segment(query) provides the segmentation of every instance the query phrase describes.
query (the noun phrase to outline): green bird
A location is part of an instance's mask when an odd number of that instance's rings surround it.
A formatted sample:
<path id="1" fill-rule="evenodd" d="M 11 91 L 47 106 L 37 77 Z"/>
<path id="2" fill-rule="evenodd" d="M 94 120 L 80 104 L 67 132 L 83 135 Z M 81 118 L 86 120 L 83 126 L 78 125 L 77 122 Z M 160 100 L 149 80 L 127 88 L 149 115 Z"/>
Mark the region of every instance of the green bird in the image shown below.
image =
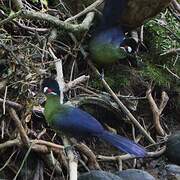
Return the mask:
<path id="1" fill-rule="evenodd" d="M 101 124 L 92 116 L 88 113 L 78 108 L 73 107 L 68 105 L 60 104 L 60 101 L 58 83 L 54 80 L 47 80 L 49 81 L 43 83 L 43 87 L 45 94 L 46 92 L 47 100 L 45 106 L 44 115 L 46 120 L 50 126 L 51 127 L 57 131 L 76 138 L 97 137 L 102 139 L 108 142 L 112 145 L 121 150 L 130 154 L 132 154 L 138 157 L 144 157 L 146 154 L 146 150 L 142 147 L 134 142 L 124 137 L 109 132 L 105 130 Z"/>
<path id="2" fill-rule="evenodd" d="M 106 0 L 104 8 L 102 14 L 103 14 L 101 22 L 95 33 L 90 41 L 89 46 L 89 50 L 92 61 L 99 65 L 108 65 L 123 59 L 127 58 L 129 54 L 132 54 L 135 50 L 137 46 L 137 42 L 132 38 L 126 38 L 125 35 L 126 28 L 122 26 L 119 22 L 119 20 L 126 6 L 127 1 L 125 0 Z"/>

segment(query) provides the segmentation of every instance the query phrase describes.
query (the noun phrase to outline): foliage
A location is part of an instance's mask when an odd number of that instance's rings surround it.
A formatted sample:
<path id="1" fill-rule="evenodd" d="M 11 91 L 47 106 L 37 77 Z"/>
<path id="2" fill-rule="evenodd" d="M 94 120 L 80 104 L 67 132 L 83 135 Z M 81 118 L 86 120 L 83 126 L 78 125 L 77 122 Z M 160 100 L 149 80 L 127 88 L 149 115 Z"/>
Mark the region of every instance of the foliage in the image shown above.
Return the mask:
<path id="1" fill-rule="evenodd" d="M 125 67 L 118 66 L 118 68 L 117 68 L 113 66 L 114 67 L 110 70 L 111 69 L 105 69 L 105 72 L 104 77 L 107 82 L 113 90 L 118 91 L 119 91 L 120 88 L 125 87 L 130 85 L 130 80 L 131 74 L 129 70 L 127 69 L 129 68 L 122 69 Z M 104 86 L 100 83 L 99 82 L 101 81 L 97 78 L 93 78 L 93 82 L 92 80 L 91 85 L 95 88 L 102 89 L 103 87 Z"/>
<path id="2" fill-rule="evenodd" d="M 149 52 L 142 55 L 142 58 L 146 66 L 145 68 L 141 70 L 141 74 L 146 77 L 147 77 L 155 82 L 159 85 L 163 85 L 168 87 L 172 84 L 175 88 L 178 83 L 173 84 L 175 83 L 177 79 L 169 72 L 168 73 L 167 68 L 171 70 L 174 73 L 178 75 L 180 74 L 180 64 L 178 60 L 179 56 L 176 54 L 163 55 L 163 53 L 165 53 L 169 50 L 174 48 L 175 49 L 179 47 L 180 43 L 180 38 L 179 40 L 180 34 L 179 25 L 177 20 L 168 12 L 167 11 L 164 13 L 162 13 L 152 20 L 145 24 L 145 40 L 144 40 L 147 45 Z"/>
<path id="3" fill-rule="evenodd" d="M 169 87 L 170 86 L 170 82 L 171 80 L 169 75 L 168 77 L 168 74 L 161 69 L 157 67 L 152 64 L 147 64 L 145 68 L 141 71 L 140 70 L 140 74 L 146 79 L 147 77 L 148 79 L 153 81 L 157 83 L 157 85 L 161 86 L 162 85 Z"/>

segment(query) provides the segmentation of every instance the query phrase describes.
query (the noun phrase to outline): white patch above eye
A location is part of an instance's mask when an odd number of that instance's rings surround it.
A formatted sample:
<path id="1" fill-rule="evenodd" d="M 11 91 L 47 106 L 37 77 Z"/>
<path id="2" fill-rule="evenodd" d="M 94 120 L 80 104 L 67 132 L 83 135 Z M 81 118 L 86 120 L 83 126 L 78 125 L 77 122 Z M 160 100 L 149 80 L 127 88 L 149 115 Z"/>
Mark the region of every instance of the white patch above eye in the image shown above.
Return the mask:
<path id="1" fill-rule="evenodd" d="M 48 87 L 44 87 L 43 92 L 46 93 L 48 89 Z"/>

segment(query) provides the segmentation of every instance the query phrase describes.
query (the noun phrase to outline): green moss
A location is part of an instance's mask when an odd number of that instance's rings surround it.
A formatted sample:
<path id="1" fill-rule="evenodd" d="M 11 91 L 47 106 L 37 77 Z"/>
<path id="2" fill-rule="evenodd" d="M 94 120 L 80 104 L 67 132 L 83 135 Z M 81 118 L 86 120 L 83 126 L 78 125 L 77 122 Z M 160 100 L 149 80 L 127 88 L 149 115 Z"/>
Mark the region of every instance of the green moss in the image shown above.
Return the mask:
<path id="1" fill-rule="evenodd" d="M 171 80 L 168 74 L 161 69 L 151 64 L 146 64 L 146 67 L 142 70 L 140 72 L 141 76 L 142 76 L 146 79 L 150 80 L 151 81 L 153 80 L 156 84 L 165 86 L 169 87 L 171 82 Z"/>
<path id="2" fill-rule="evenodd" d="M 143 62 L 145 63 L 146 67 L 141 70 L 140 73 L 142 77 L 151 81 L 152 80 L 159 85 L 161 85 L 169 87 L 170 86 L 175 88 L 178 86 L 178 82 L 176 78 L 164 67 L 166 67 L 172 71 L 174 73 L 178 75 L 180 74 L 180 64 L 178 60 L 175 65 L 173 65 L 177 56 L 176 54 L 174 55 L 171 54 L 162 56 L 162 54 L 173 48 L 178 48 L 180 44 L 177 37 L 180 37 L 180 32 L 178 23 L 180 23 L 168 12 L 165 16 L 159 15 L 147 23 L 145 24 L 144 43 L 147 45 L 149 52 L 144 53 L 142 56 Z M 164 27 L 160 25 L 158 24 L 164 24 Z"/>
<path id="3" fill-rule="evenodd" d="M 120 67 L 115 70 L 114 69 L 110 71 L 105 69 L 105 79 L 110 86 L 114 91 L 119 91 L 120 88 L 127 86 L 130 84 L 130 75 L 131 75 L 129 70 L 122 70 L 121 67 Z M 93 78 L 93 79 L 90 83 L 92 87 L 99 89 L 103 89 L 103 86 L 100 80 L 101 79 L 96 78 Z"/>
<path id="4" fill-rule="evenodd" d="M 180 37 L 179 23 L 171 14 L 167 13 L 165 17 L 160 16 L 160 15 L 156 17 L 144 25 L 146 30 L 150 34 L 145 36 L 145 41 L 148 41 L 148 45 L 153 49 L 155 54 L 158 53 L 162 53 L 171 48 L 175 48 L 179 47 L 180 44 L 177 38 Z"/>

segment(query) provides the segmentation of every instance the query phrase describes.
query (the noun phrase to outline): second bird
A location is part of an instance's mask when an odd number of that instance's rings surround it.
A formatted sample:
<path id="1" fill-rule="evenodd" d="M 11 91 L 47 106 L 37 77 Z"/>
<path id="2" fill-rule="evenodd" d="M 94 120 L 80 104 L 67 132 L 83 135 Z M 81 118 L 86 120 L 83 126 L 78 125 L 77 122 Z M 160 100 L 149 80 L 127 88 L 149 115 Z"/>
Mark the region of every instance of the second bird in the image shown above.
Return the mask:
<path id="1" fill-rule="evenodd" d="M 126 6 L 127 1 L 125 0 L 106 0 L 104 6 L 102 19 L 99 26 L 96 31 L 91 40 L 89 45 L 89 49 L 91 57 L 94 62 L 99 65 L 107 65 L 116 62 L 121 59 L 125 59 L 128 55 L 128 54 L 133 52 L 136 48 L 137 44 L 135 40 L 131 38 L 125 38 L 125 32 L 124 34 L 125 27 L 122 26 L 119 22 L 119 20 L 123 13 Z"/>

